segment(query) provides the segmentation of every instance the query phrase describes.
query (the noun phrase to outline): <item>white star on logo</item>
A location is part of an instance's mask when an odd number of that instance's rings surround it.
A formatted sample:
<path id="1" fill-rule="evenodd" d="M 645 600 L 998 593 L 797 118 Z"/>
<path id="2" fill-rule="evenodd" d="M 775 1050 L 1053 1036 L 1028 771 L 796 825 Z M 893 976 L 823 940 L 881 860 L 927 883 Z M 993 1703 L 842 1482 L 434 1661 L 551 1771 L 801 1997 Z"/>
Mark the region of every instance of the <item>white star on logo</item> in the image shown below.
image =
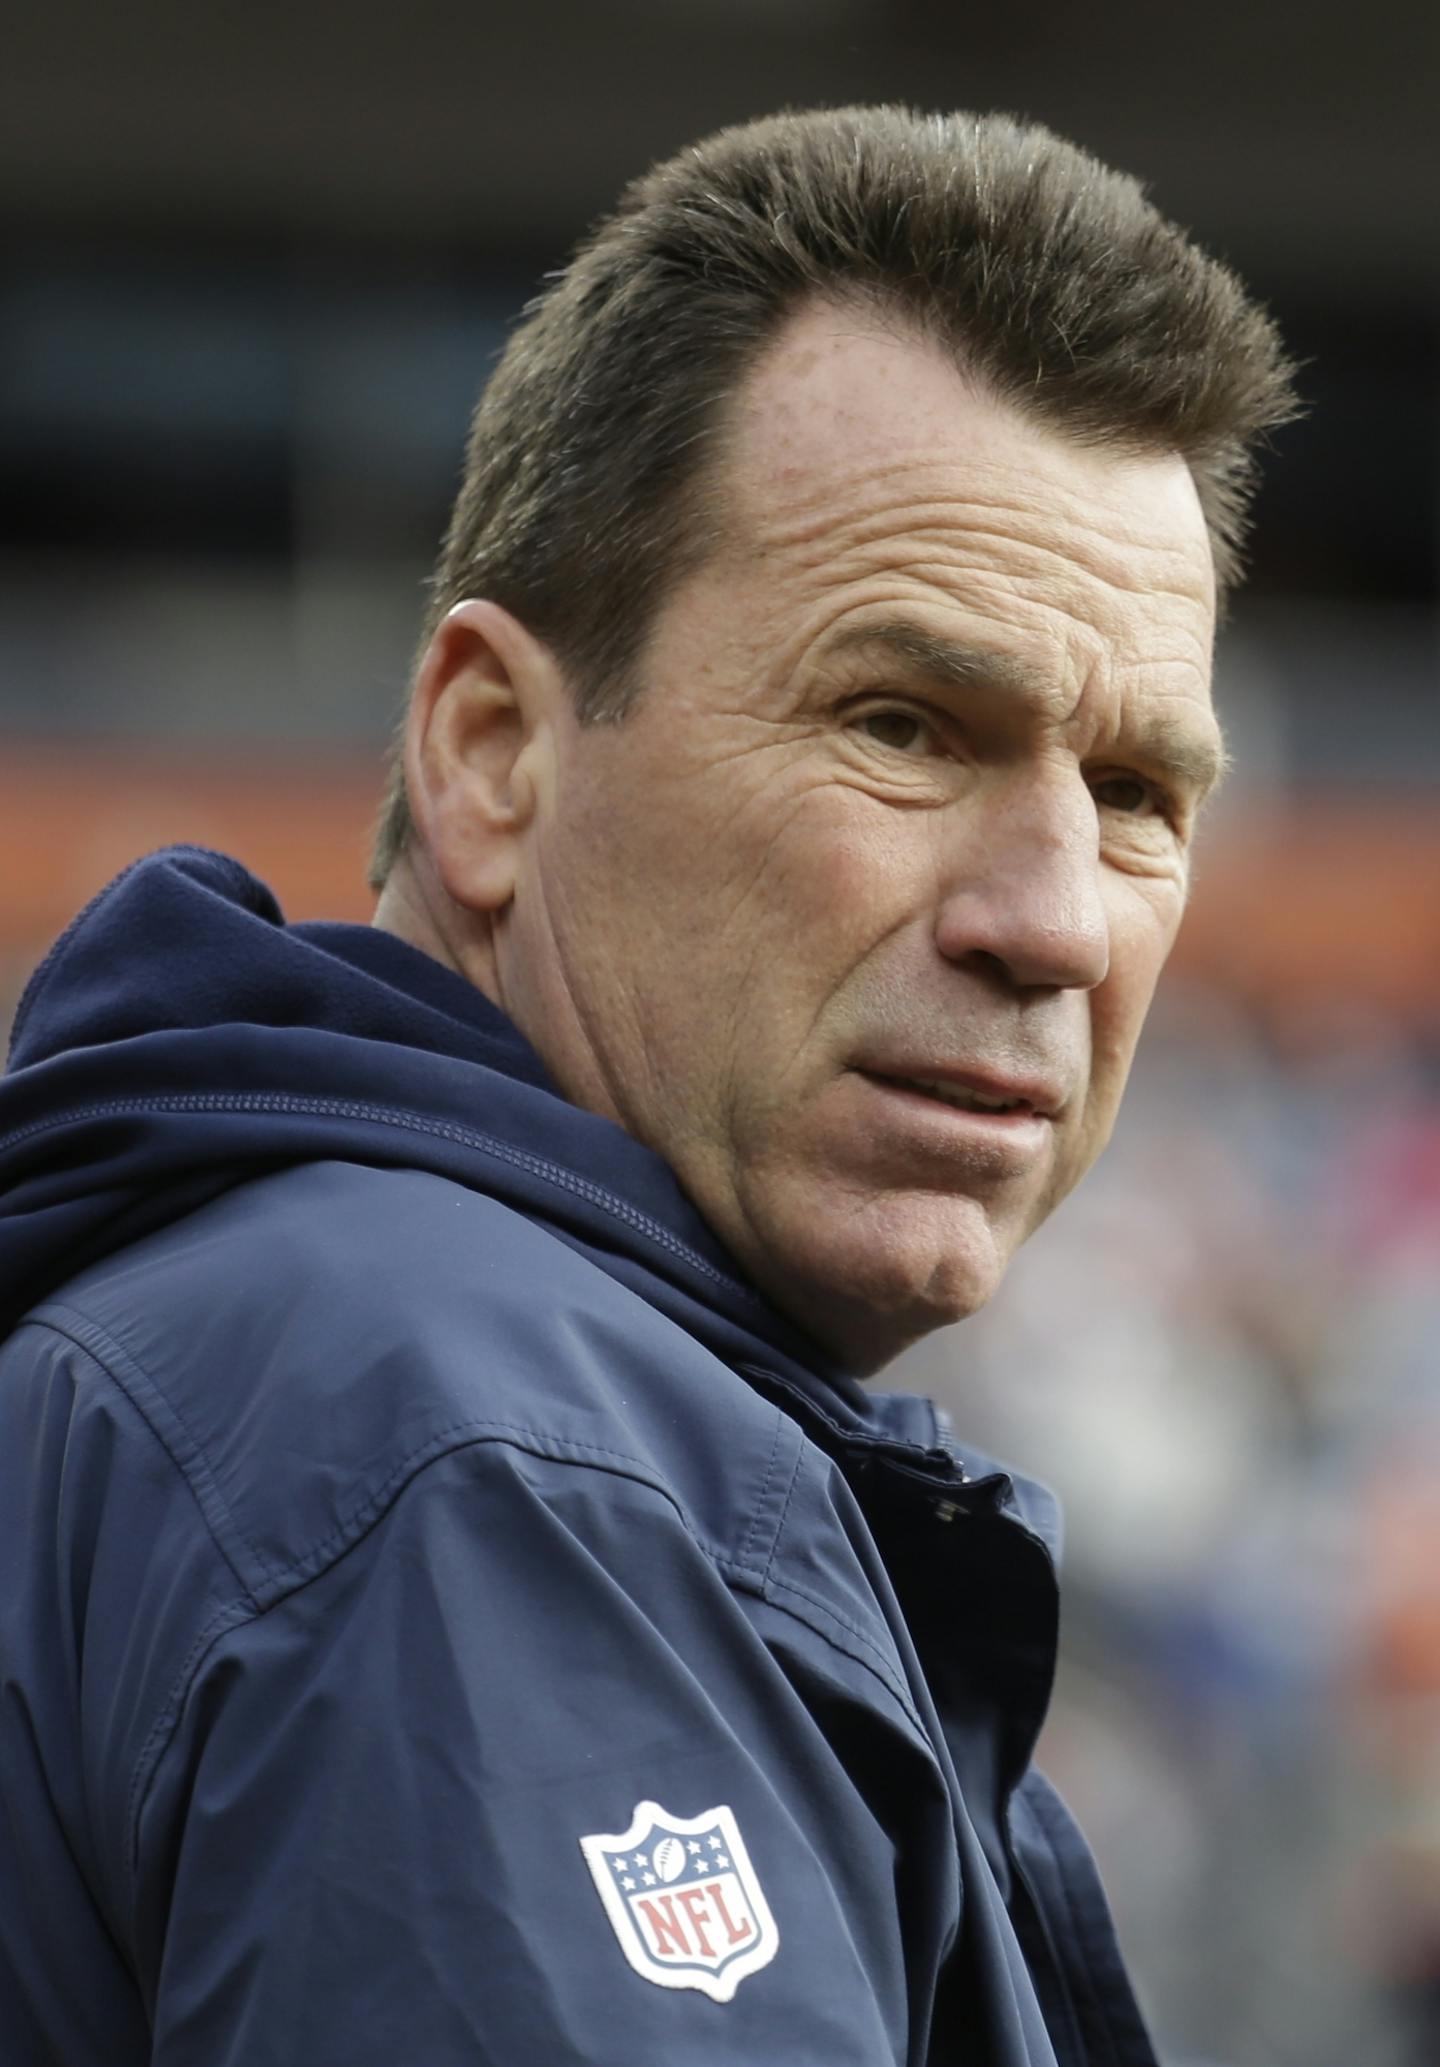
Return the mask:
<path id="1" fill-rule="evenodd" d="M 716 1866 L 721 1868 L 728 1867 L 730 1863 L 728 1857 L 723 1853 L 719 1853 L 714 1862 Z"/>
<path id="2" fill-rule="evenodd" d="M 693 1855 L 699 1853 L 701 1848 L 698 1841 L 690 1840 L 686 1849 Z"/>
<path id="3" fill-rule="evenodd" d="M 635 1865 L 642 1868 L 648 1864 L 648 1855 L 644 1854 L 635 1854 Z"/>
<path id="4" fill-rule="evenodd" d="M 718 1851 L 722 1849 L 720 1837 L 714 1836 L 709 1841 L 709 1846 L 712 1851 Z"/>
<path id="5" fill-rule="evenodd" d="M 655 1884 L 655 1875 L 648 1871 L 643 1874 L 643 1880 L 646 1886 Z"/>
<path id="6" fill-rule="evenodd" d="M 635 1886 L 635 1882 L 633 1878 L 629 1876 L 622 1877 L 621 1885 L 628 1890 L 633 1890 Z"/>
<path id="7" fill-rule="evenodd" d="M 622 1857 L 611 1860 L 613 1867 L 617 1874 L 623 1872 L 627 1866 L 627 1860 Z"/>

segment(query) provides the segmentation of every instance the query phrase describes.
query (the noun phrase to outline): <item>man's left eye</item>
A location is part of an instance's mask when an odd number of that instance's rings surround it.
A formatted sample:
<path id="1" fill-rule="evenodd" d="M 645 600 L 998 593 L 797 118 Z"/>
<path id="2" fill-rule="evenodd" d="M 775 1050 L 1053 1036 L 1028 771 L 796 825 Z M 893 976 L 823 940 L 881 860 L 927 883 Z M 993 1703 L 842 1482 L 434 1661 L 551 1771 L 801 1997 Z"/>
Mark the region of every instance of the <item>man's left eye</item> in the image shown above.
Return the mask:
<path id="1" fill-rule="evenodd" d="M 860 720 L 861 726 L 876 743 L 902 753 L 928 752 L 934 745 L 933 731 L 918 715 L 901 709 L 868 712 Z"/>
<path id="2" fill-rule="evenodd" d="M 1142 816 L 1164 815 L 1164 800 L 1153 784 L 1133 775 L 1115 774 L 1102 777 L 1092 783 L 1092 792 L 1100 805 L 1127 815 Z"/>

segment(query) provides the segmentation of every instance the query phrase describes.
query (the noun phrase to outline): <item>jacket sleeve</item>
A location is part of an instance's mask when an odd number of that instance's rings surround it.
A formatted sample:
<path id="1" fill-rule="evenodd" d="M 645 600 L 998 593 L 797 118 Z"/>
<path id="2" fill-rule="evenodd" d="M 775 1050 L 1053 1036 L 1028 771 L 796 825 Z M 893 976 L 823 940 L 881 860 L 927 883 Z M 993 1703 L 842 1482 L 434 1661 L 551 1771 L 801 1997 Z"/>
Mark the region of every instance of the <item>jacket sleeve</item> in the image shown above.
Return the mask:
<path id="1" fill-rule="evenodd" d="M 647 2061 L 884 2067 L 909 2053 L 899 1953 L 846 1901 L 845 1878 L 886 1883 L 886 1842 L 767 1653 L 755 1616 L 660 1488 L 616 1470 L 482 1441 L 428 1464 L 360 1539 L 265 1610 L 221 1634 L 198 1660 L 168 1737 L 143 1778 L 136 1827 L 136 1911 L 143 1983 L 153 2005 L 154 2067 L 265 2067 L 333 2060 L 351 2067 L 601 2067 Z M 637 1810 L 647 1803 L 667 1816 L 659 1850 Z"/>

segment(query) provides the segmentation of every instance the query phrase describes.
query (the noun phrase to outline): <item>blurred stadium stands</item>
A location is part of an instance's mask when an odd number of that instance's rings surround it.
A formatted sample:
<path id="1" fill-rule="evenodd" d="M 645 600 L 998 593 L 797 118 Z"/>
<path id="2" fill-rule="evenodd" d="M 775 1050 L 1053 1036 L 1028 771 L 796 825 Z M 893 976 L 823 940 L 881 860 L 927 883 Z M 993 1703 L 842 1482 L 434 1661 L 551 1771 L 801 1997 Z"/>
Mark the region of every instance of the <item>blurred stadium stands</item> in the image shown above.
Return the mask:
<path id="1" fill-rule="evenodd" d="M 1030 1247 L 991 1310 L 910 1360 L 968 1437 L 1051 1480 L 1069 1512 L 1067 1655 L 1046 1753 L 1100 1850 L 1142 1986 L 1176 2067 L 1426 2067 L 1440 2057 L 1440 344 L 1438 248 L 1440 16 L 1432 6 L 1217 6 L 1183 22 L 1128 3 L 1085 12 L 1044 0 L 1012 17 L 894 0 L 622 0 L 498 12 L 424 0 L 381 19 L 306 3 L 234 13 L 61 1 L 9 23 L 0 89 L 0 1024 L 50 935 L 112 873 L 143 849 L 178 837 L 230 848 L 270 880 L 294 915 L 366 916 L 362 869 L 383 744 L 400 704 L 426 569 L 454 481 L 468 407 L 516 309 L 628 174 L 709 127 L 786 103 L 880 97 L 1025 109 L 1133 170 L 1273 305 L 1298 355 L 1311 416 L 1281 434 L 1260 506 L 1253 578 L 1221 643 L 1217 690 L 1238 765 L 1202 848 L 1194 906 L 1114 1148 L 1084 1191 Z"/>

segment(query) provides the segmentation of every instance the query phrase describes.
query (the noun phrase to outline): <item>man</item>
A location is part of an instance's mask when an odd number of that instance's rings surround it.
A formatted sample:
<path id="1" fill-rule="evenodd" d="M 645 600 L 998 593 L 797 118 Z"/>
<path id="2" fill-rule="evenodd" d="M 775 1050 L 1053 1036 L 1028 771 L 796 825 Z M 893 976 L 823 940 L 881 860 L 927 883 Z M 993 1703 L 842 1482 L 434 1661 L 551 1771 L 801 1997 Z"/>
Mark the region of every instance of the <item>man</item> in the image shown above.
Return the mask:
<path id="1" fill-rule="evenodd" d="M 377 926 L 291 926 L 237 864 L 183 849 L 122 876 L 41 966 L 22 1005 L 0 1111 L 6 1341 L 0 1355 L 6 1845 L 0 1858 L 0 2027 L 15 2062 L 313 2062 L 1141 2063 L 1152 2059 L 1080 1837 L 1029 1760 L 1051 1682 L 1056 1605 L 1048 1499 L 953 1446 L 928 1405 L 857 1385 L 910 1340 L 972 1311 L 1105 1143 L 1152 988 L 1180 923 L 1194 821 L 1222 758 L 1207 685 L 1215 593 L 1233 578 L 1251 442 L 1289 408 L 1285 369 L 1267 320 L 1123 180 L 1037 128 L 853 109 L 781 118 L 717 136 L 639 181 L 518 331 L 479 409 L 376 858 Z"/>

